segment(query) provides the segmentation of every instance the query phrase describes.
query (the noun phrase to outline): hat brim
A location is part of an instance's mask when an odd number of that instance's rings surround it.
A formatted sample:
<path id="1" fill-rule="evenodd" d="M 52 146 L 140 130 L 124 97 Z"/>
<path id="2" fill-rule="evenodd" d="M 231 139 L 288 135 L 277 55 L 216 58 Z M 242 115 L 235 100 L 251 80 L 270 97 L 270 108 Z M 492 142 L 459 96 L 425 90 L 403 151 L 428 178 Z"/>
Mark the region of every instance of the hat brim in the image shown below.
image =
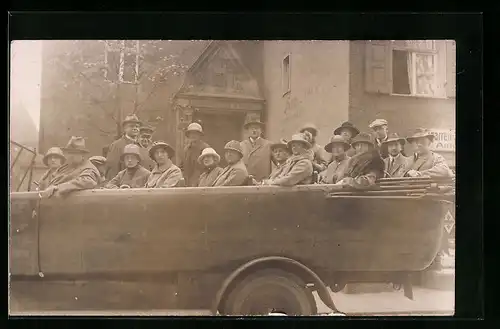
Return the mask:
<path id="1" fill-rule="evenodd" d="M 233 148 L 229 147 L 225 147 L 224 149 L 225 151 L 228 150 L 234 151 L 240 154 L 241 156 L 242 158 L 243 156 L 242 150 L 241 152 L 240 150 Z"/>
<path id="2" fill-rule="evenodd" d="M 294 143 L 301 143 L 305 145 L 306 145 L 306 146 L 309 150 L 312 146 L 308 141 L 300 140 L 292 140 L 287 143 L 289 144 L 287 144 L 290 149 L 293 142 Z"/>
<path id="3" fill-rule="evenodd" d="M 221 158 L 220 159 L 220 155 L 212 153 L 207 153 L 209 154 L 203 154 L 198 157 L 198 163 L 201 164 L 202 164 L 203 159 L 208 156 L 211 156 L 215 158 L 216 159 L 216 163 L 219 163 Z"/>
<path id="4" fill-rule="evenodd" d="M 63 147 L 65 148 L 61 148 L 63 152 L 77 154 L 85 154 L 90 153 L 90 151 L 86 149 L 79 149 L 71 148 L 67 148 Z"/>
<path id="5" fill-rule="evenodd" d="M 203 136 L 204 134 L 204 132 L 203 131 L 195 130 L 186 130 L 185 133 L 186 138 L 187 136 L 190 132 L 198 133 Z"/>
<path id="6" fill-rule="evenodd" d="M 398 139 L 394 138 L 396 139 L 389 139 L 385 141 L 382 142 L 381 145 L 386 145 L 390 143 L 397 142 L 398 142 L 403 145 L 406 143 L 406 139 L 402 138 L 396 138 Z"/>
<path id="7" fill-rule="evenodd" d="M 61 163 L 62 164 L 64 164 L 66 160 L 66 158 L 62 155 L 54 153 L 52 154 L 48 154 L 43 157 L 42 161 L 44 165 L 48 167 L 48 158 L 52 156 L 58 157 L 62 160 Z"/>
<path id="8" fill-rule="evenodd" d="M 352 146 L 348 143 L 346 142 L 334 141 L 336 142 L 331 142 L 326 145 L 325 144 L 324 150 L 330 153 L 331 153 L 333 145 L 336 144 L 342 144 L 344 147 L 344 151 L 347 151 Z"/>
<path id="9" fill-rule="evenodd" d="M 248 126 L 253 125 L 258 125 L 262 127 L 266 126 L 265 125 L 263 122 L 257 121 L 252 121 L 254 122 L 249 122 L 244 124 L 243 127 L 245 129 L 249 128 L 248 127 Z"/>
<path id="10" fill-rule="evenodd" d="M 122 153 L 122 156 L 121 154 L 120 159 L 123 160 L 126 155 L 134 155 L 138 157 L 140 163 L 142 160 L 142 156 L 140 154 L 134 153 Z"/>
<path id="11" fill-rule="evenodd" d="M 302 133 L 306 131 L 314 131 L 313 135 L 316 136 L 317 136 L 318 133 L 318 129 L 311 127 L 305 127 L 301 129 L 300 128 L 299 132 Z"/>
<path id="12" fill-rule="evenodd" d="M 360 132 L 357 128 L 348 126 L 343 126 L 336 128 L 334 131 L 334 135 L 339 135 L 341 134 L 341 130 L 346 129 L 351 131 L 353 136 L 351 137 L 354 137 L 360 133 Z"/>
<path id="13" fill-rule="evenodd" d="M 155 145 L 150 148 L 149 153 L 150 158 L 155 161 L 154 157 L 154 153 L 157 149 L 162 148 L 166 150 L 169 157 L 171 160 L 175 155 L 175 150 L 170 146 L 165 144 L 161 144 L 159 145 Z"/>
<path id="14" fill-rule="evenodd" d="M 280 148 L 287 150 L 289 153 L 290 151 L 289 146 L 286 144 L 281 143 L 279 144 L 271 144 L 270 147 L 271 151 L 275 149 Z"/>
<path id="15" fill-rule="evenodd" d="M 414 140 L 420 138 L 427 138 L 432 142 L 434 141 L 435 137 L 433 134 L 429 134 L 425 135 L 419 136 L 414 136 L 406 138 L 406 141 L 408 141 L 408 143 L 412 143 L 413 141 Z"/>

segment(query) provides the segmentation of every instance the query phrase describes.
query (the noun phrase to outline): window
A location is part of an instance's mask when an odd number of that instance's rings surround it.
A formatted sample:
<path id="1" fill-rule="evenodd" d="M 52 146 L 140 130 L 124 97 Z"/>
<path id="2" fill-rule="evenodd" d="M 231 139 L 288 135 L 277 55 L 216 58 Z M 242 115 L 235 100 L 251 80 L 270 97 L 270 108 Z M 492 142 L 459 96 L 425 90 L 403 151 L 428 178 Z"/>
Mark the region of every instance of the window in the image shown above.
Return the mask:
<path id="1" fill-rule="evenodd" d="M 291 80 L 290 59 L 290 55 L 288 55 L 283 59 L 282 66 L 282 79 L 283 95 L 285 95 L 291 91 Z"/>
<path id="2" fill-rule="evenodd" d="M 446 45 L 444 41 L 436 40 L 370 40 L 366 42 L 365 84 L 367 92 L 425 97 L 446 97 L 447 66 Z"/>
<path id="3" fill-rule="evenodd" d="M 415 44 L 412 40 L 408 40 L 401 42 L 395 39 L 392 43 L 392 94 L 398 94 L 420 96 L 435 96 L 437 93 L 437 55 L 433 40 L 425 40 L 420 43 Z"/>
<path id="4" fill-rule="evenodd" d="M 138 40 L 116 40 L 112 41 L 106 41 L 105 46 L 105 62 L 107 69 L 105 72 L 105 77 L 107 81 L 126 83 L 137 83 L 139 75 L 139 58 L 140 48 Z"/>

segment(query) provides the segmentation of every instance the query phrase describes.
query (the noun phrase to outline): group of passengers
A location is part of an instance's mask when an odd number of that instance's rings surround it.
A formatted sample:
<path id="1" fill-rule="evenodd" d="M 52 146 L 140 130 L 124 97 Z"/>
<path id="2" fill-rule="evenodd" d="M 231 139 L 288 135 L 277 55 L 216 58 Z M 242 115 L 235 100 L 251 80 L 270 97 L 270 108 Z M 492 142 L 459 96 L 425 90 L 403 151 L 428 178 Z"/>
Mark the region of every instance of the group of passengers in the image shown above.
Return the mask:
<path id="1" fill-rule="evenodd" d="M 262 185 L 291 186 L 309 184 L 333 184 L 358 188 L 367 188 L 373 185 L 377 179 L 385 177 L 450 177 L 454 176 L 443 157 L 429 149 L 435 136 L 425 129 L 418 129 L 409 137 L 403 138 L 394 133 L 389 134 L 387 120 L 378 119 L 369 124 L 372 134 L 361 132 L 350 122 L 345 122 L 333 131 L 329 143 L 322 147 L 316 141 L 319 131 L 315 125 L 307 124 L 289 139 L 272 142 L 263 138 L 264 124 L 258 120 L 249 120 L 243 125 L 249 136 L 242 141 L 231 140 L 224 146 L 224 158 L 227 165 L 220 168 L 221 156 L 203 140 L 203 127 L 198 123 L 192 122 L 184 132 L 187 140 L 179 166 L 174 165 L 175 149 L 165 142 L 152 140 L 153 128 L 142 125 L 136 115 L 126 117 L 123 123 L 124 135 L 109 146 L 106 156 L 94 156 L 89 158 L 83 137 L 72 137 L 65 148 L 51 147 L 42 160 L 48 169 L 39 182 L 40 197 L 62 196 L 72 191 L 97 188 L 113 189 L 122 188 L 147 188 L 200 187 Z M 404 153 L 405 142 L 411 143 L 415 153 L 408 158 Z"/>

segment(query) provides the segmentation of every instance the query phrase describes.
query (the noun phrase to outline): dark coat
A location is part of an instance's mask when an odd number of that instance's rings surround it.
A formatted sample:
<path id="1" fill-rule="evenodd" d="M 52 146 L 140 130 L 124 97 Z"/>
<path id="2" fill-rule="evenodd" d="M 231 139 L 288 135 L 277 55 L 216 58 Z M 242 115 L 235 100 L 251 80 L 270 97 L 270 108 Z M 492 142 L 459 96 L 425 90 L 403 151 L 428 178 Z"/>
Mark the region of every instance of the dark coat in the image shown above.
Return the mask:
<path id="1" fill-rule="evenodd" d="M 110 181 L 105 186 L 105 188 L 111 189 L 115 188 L 119 188 L 123 185 L 127 185 L 131 188 L 143 188 L 146 184 L 146 183 L 151 172 L 139 164 L 136 169 L 135 167 L 133 170 L 125 169 L 120 172 Z"/>
<path id="2" fill-rule="evenodd" d="M 117 174 L 125 168 L 121 158 L 125 146 L 130 144 L 134 144 L 138 145 L 137 142 L 131 139 L 124 135 L 119 139 L 113 142 L 109 147 L 106 164 L 107 168 L 106 174 L 106 178 L 108 181 L 115 177 Z"/>
<path id="3" fill-rule="evenodd" d="M 253 176 L 257 181 L 267 178 L 271 172 L 271 151 L 270 147 L 272 143 L 266 139 L 260 138 L 256 140 L 254 146 L 251 142 L 249 138 L 240 143 L 242 149 L 243 155 L 243 162 L 247 168 L 248 174 Z"/>
<path id="4" fill-rule="evenodd" d="M 49 182 L 56 176 L 54 176 L 56 171 L 57 171 L 57 168 L 53 169 L 48 169 L 42 176 L 39 181 L 38 191 L 39 189 L 40 191 L 45 189 L 49 186 Z"/>
<path id="5" fill-rule="evenodd" d="M 188 144 L 184 149 L 183 158 L 179 167 L 183 171 L 183 176 L 186 182 L 186 186 L 196 187 L 198 183 L 200 174 L 204 171 L 204 166 L 198 162 L 198 158 L 201 154 L 204 149 L 210 147 L 206 142 L 200 140 L 193 143 Z"/>
<path id="6" fill-rule="evenodd" d="M 345 172 L 344 178 L 336 183 L 339 184 L 348 185 L 352 187 L 361 189 L 370 187 L 375 184 L 377 179 L 384 177 L 384 172 L 385 164 L 378 151 L 374 149 L 370 151 L 365 152 L 356 155 L 350 159 Z"/>

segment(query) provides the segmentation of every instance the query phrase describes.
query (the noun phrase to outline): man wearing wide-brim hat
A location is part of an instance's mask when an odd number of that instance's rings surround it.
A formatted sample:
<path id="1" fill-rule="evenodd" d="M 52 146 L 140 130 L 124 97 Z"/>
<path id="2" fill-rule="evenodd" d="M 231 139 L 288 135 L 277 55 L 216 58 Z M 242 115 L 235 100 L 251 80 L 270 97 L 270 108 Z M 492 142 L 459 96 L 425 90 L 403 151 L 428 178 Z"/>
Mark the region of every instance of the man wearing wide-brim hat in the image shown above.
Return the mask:
<path id="1" fill-rule="evenodd" d="M 369 124 L 369 128 L 373 131 L 374 135 L 374 139 L 375 147 L 380 150 L 379 151 L 381 155 L 382 158 L 386 158 L 388 156 L 387 152 L 380 149 L 382 142 L 386 141 L 388 137 L 388 124 L 387 120 L 383 119 L 377 119 L 375 120 Z"/>
<path id="2" fill-rule="evenodd" d="M 197 186 L 200 175 L 204 169 L 203 165 L 198 162 L 198 159 L 201 154 L 203 149 L 210 147 L 206 142 L 202 140 L 204 134 L 202 126 L 198 122 L 193 122 L 186 128 L 185 134 L 187 141 L 186 145 L 184 148 L 181 162 L 179 166 L 183 172 L 183 176 L 186 181 L 186 186 L 194 187 Z"/>
<path id="3" fill-rule="evenodd" d="M 200 187 L 208 187 L 212 185 L 224 169 L 217 165 L 220 163 L 220 157 L 218 153 L 212 148 L 205 148 L 202 152 L 198 159 L 199 163 L 204 166 L 204 171 L 200 175 L 197 186 Z"/>
<path id="4" fill-rule="evenodd" d="M 84 137 L 80 137 L 72 136 L 66 147 L 62 148 L 66 158 L 66 162 L 62 166 L 58 168 L 54 174 L 54 178 L 49 183 L 49 187 L 42 191 L 40 195 L 41 197 L 48 198 L 54 196 L 64 196 L 71 192 L 75 191 L 95 188 L 98 184 L 100 179 L 100 175 L 97 169 L 87 158 L 89 151 L 86 149 Z"/>
<path id="5" fill-rule="evenodd" d="M 454 175 L 443 156 L 431 151 L 430 147 L 435 137 L 433 134 L 426 129 L 422 128 L 418 128 L 411 136 L 407 138 L 408 143 L 412 144 L 416 152 L 411 160 L 406 173 L 405 176 L 412 177 L 454 177 Z"/>
<path id="6" fill-rule="evenodd" d="M 335 184 L 359 189 L 369 189 L 374 185 L 377 179 L 384 177 L 384 172 L 385 164 L 374 144 L 371 135 L 367 133 L 359 133 L 353 140 L 352 144 L 357 153 L 354 156 L 350 158 L 342 179 Z"/>
<path id="7" fill-rule="evenodd" d="M 66 160 L 62 150 L 58 147 L 51 147 L 44 156 L 42 161 L 44 165 L 48 167 L 48 170 L 44 173 L 39 181 L 38 186 L 38 190 L 43 190 L 49 186 L 49 182 L 54 178 L 54 175 L 57 170 Z"/>
<path id="8" fill-rule="evenodd" d="M 308 184 L 312 184 L 313 166 L 312 161 L 308 152 L 312 146 L 303 133 L 299 133 L 292 136 L 291 140 L 287 143 L 293 154 L 287 160 L 281 173 L 275 178 L 264 180 L 261 184 L 266 185 L 291 186 Z"/>
<path id="9" fill-rule="evenodd" d="M 225 159 L 228 164 L 221 172 L 212 184 L 211 186 L 240 186 L 247 185 L 247 182 L 249 175 L 245 165 L 243 162 L 243 152 L 241 147 L 241 143 L 235 140 L 231 140 L 226 144 L 224 148 L 225 152 Z"/>
<path id="10" fill-rule="evenodd" d="M 343 136 L 339 135 L 335 135 L 331 137 L 330 142 L 326 145 L 324 149 L 332 155 L 332 162 L 328 165 L 327 169 L 320 174 L 320 183 L 333 184 L 342 179 L 350 158 L 346 155 L 346 151 L 350 149 L 351 145 L 347 142 Z"/>
<path id="11" fill-rule="evenodd" d="M 258 120 L 252 119 L 245 122 L 243 127 L 248 136 L 245 140 L 241 141 L 241 147 L 243 154 L 243 161 L 247 169 L 249 174 L 259 181 L 266 178 L 270 175 L 272 168 L 272 162 L 270 146 L 272 142 L 262 137 L 264 127 L 264 123 Z"/>
<path id="12" fill-rule="evenodd" d="M 332 134 L 336 135 L 340 135 L 340 136 L 344 137 L 345 141 L 350 144 L 351 143 L 353 138 L 354 138 L 360 133 L 359 129 L 354 126 L 355 125 L 348 121 L 341 123 L 341 126 L 337 127 Z M 355 155 L 355 150 L 351 147 L 346 153 L 347 157 L 351 157 Z"/>
<path id="13" fill-rule="evenodd" d="M 122 156 L 122 160 L 124 163 L 126 168 L 118 173 L 105 187 L 109 189 L 126 188 L 142 188 L 145 186 L 151 172 L 141 165 L 142 157 L 139 146 L 135 144 L 130 144 L 125 147 Z"/>
<path id="14" fill-rule="evenodd" d="M 319 173 L 325 170 L 327 166 L 331 159 L 331 155 L 325 152 L 323 147 L 316 143 L 316 139 L 319 133 L 318 129 L 315 125 L 311 123 L 307 123 L 298 131 L 304 134 L 309 142 L 312 146 L 309 151 L 312 157 L 313 170 Z"/>
<path id="15" fill-rule="evenodd" d="M 161 141 L 154 142 L 149 151 L 150 156 L 156 163 L 156 165 L 149 176 L 145 186 L 147 188 L 165 188 L 180 187 L 184 185 L 184 179 L 180 168 L 173 164 L 172 159 L 175 155 L 175 151 L 168 143 Z"/>
<path id="16" fill-rule="evenodd" d="M 402 138 L 396 133 L 391 133 L 385 141 L 382 142 L 381 147 L 389 156 L 384 159 L 385 167 L 385 173 L 386 177 L 392 178 L 403 177 L 407 170 L 407 168 L 410 162 L 410 159 L 403 155 L 402 152 L 406 140 Z"/>
<path id="17" fill-rule="evenodd" d="M 138 144 L 138 140 L 137 140 L 141 123 L 138 118 L 135 114 L 124 117 L 126 118 L 122 121 L 123 136 L 117 140 L 114 141 L 109 147 L 107 155 L 107 165 L 108 169 L 106 175 L 107 180 L 110 180 L 116 176 L 121 170 L 125 169 L 124 164 L 120 161 L 123 150 L 126 145 L 133 144 Z"/>
<path id="18" fill-rule="evenodd" d="M 150 171 L 155 167 L 155 163 L 149 156 L 149 150 L 153 142 L 153 135 L 155 131 L 153 127 L 146 125 L 140 126 L 139 132 L 138 145 L 140 146 L 141 160 L 141 165 L 145 168 Z"/>

